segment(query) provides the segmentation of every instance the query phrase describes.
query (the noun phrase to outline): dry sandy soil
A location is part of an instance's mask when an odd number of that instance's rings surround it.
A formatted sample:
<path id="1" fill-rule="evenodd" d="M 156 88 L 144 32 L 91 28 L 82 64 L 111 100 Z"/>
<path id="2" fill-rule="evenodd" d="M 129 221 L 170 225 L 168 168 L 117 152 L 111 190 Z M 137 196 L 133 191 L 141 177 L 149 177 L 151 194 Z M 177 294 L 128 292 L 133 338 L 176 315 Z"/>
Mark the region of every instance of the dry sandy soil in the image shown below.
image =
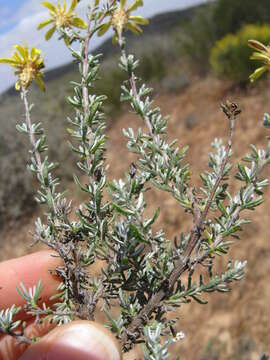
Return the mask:
<path id="1" fill-rule="evenodd" d="M 227 259 L 218 260 L 219 272 L 223 269 L 228 259 L 248 260 L 248 268 L 246 277 L 241 283 L 233 284 L 231 294 L 212 294 L 209 298 L 209 304 L 205 306 L 194 303 L 183 306 L 179 311 L 179 326 L 186 336 L 174 351 L 174 356 L 180 354 L 182 360 L 227 359 L 258 360 L 263 353 L 270 353 L 270 327 L 269 323 L 270 309 L 270 229 L 270 214 L 268 210 L 270 203 L 270 188 L 265 193 L 266 201 L 256 212 L 247 214 L 252 220 L 252 224 L 247 226 L 242 233 L 241 240 L 234 245 Z M 270 91 L 257 87 L 246 92 L 231 88 L 212 78 L 202 80 L 195 79 L 190 87 L 178 94 L 156 95 L 156 103 L 161 107 L 164 114 L 171 114 L 168 133 L 171 139 L 177 137 L 181 146 L 186 144 L 191 146 L 186 159 L 191 165 L 194 183 L 199 184 L 199 174 L 207 165 L 211 141 L 216 137 L 222 137 L 225 141 L 228 131 L 228 123 L 219 108 L 220 101 L 228 98 L 239 103 L 243 111 L 237 123 L 234 145 L 234 162 L 246 153 L 250 143 L 263 146 L 266 142 L 267 133 L 262 124 L 262 114 L 270 109 Z M 111 178 L 121 178 L 133 159 L 132 154 L 127 154 L 125 140 L 119 134 L 122 128 L 142 126 L 132 114 L 127 112 L 108 130 L 108 163 L 114 164 L 109 170 Z M 148 195 L 149 206 L 147 211 L 152 212 L 158 206 L 162 207 L 157 226 L 164 228 L 169 239 L 190 228 L 191 220 L 179 207 L 174 200 L 160 192 L 153 192 Z M 32 237 L 27 234 L 33 223 L 33 219 L 28 219 L 18 229 L 7 232 L 1 258 L 15 257 L 33 250 L 28 248 Z M 125 359 L 139 359 L 139 353 L 133 351 Z M 216 345 L 216 358 L 211 351 L 211 345 L 213 338 Z M 234 182 L 232 189 L 236 190 L 238 183 Z M 265 174 L 270 177 L 270 168 Z"/>

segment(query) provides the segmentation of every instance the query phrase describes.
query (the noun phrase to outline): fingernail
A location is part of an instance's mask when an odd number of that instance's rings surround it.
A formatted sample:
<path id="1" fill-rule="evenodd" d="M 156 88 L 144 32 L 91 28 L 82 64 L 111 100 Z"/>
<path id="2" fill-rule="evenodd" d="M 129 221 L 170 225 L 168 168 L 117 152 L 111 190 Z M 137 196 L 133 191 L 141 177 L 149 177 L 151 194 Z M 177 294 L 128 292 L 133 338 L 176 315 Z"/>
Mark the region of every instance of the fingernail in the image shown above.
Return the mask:
<path id="1" fill-rule="evenodd" d="M 120 360 L 121 356 L 119 352 L 119 348 L 117 343 L 109 332 L 101 326 L 91 322 L 76 321 L 76 322 L 59 327 L 55 329 L 42 339 L 40 342 L 33 345 L 26 351 L 21 359 L 27 360 L 36 359 L 56 360 L 64 358 L 66 360 Z"/>
<path id="2" fill-rule="evenodd" d="M 86 325 L 82 323 L 75 323 L 62 331 L 60 336 L 57 339 L 57 344 L 78 350 L 78 352 L 82 349 L 94 358 L 95 355 L 98 360 L 120 360 L 119 352 L 113 339 L 102 329 L 91 323 Z"/>

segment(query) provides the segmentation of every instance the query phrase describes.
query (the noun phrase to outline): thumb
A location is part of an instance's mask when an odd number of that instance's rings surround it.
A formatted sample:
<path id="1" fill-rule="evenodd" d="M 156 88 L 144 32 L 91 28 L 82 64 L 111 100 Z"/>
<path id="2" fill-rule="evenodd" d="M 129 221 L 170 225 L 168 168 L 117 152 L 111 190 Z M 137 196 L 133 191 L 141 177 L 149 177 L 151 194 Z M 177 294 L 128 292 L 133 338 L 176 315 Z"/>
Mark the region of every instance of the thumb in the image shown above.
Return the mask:
<path id="1" fill-rule="evenodd" d="M 74 322 L 58 327 L 53 330 L 39 341 L 28 348 L 20 358 L 20 360 L 59 360 L 63 359 L 68 360 L 120 360 L 122 359 L 119 346 L 111 333 L 102 326 L 96 323 L 88 321 L 74 321 Z"/>

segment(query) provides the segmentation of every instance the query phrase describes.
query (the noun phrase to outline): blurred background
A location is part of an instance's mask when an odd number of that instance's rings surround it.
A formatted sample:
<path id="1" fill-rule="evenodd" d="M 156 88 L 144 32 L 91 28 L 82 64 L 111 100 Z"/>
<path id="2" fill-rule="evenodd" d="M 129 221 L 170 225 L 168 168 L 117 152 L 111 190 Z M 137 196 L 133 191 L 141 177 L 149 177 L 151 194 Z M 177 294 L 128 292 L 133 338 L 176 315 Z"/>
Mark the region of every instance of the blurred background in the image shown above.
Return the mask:
<path id="1" fill-rule="evenodd" d="M 270 110 L 270 82 L 267 76 L 253 85 L 249 84 L 248 77 L 258 64 L 249 60 L 251 51 L 247 46 L 247 40 L 251 38 L 259 40 L 266 44 L 270 43 L 270 0 L 219 0 L 213 1 L 185 0 L 145 0 L 145 6 L 139 13 L 150 18 L 150 25 L 144 29 L 144 34 L 139 37 L 128 34 L 128 47 L 140 60 L 139 76 L 154 87 L 155 103 L 160 106 L 164 114 L 170 114 L 168 134 L 170 139 L 177 138 L 181 146 L 190 145 L 187 159 L 193 170 L 193 182 L 200 186 L 199 172 L 206 168 L 210 144 L 216 136 L 225 139 L 229 125 L 219 109 L 220 102 L 229 99 L 238 103 L 243 111 L 236 128 L 233 160 L 237 161 L 248 151 L 249 143 L 265 146 L 267 133 L 262 125 L 263 114 Z M 248 260 L 248 268 L 245 280 L 233 286 L 230 294 L 215 294 L 210 297 L 208 305 L 188 304 L 179 310 L 179 326 L 186 336 L 184 341 L 179 344 L 172 358 L 179 354 L 182 360 L 258 360 L 265 354 L 270 354 L 270 228 L 266 225 L 269 221 L 270 190 L 266 190 L 266 203 L 251 216 L 252 224 L 246 227 L 239 242 L 234 245 L 227 259 L 217 261 L 220 272 L 228 259 Z M 69 81 L 79 79 L 77 66 L 72 63 L 68 53 L 56 40 L 45 43 L 44 34 L 35 30 L 38 23 L 46 17 L 39 0 L 0 0 L 0 57 L 9 56 L 15 43 L 26 44 L 42 48 L 48 70 L 44 76 L 47 90 L 44 95 L 34 86 L 30 99 L 35 105 L 33 112 L 33 120 L 42 122 L 47 132 L 50 158 L 62 165 L 57 170 L 62 189 L 68 189 L 68 197 L 76 198 L 75 203 L 84 199 L 72 182 L 76 161 L 68 146 L 67 123 L 66 118 L 71 112 L 65 98 L 73 92 Z M 33 227 L 34 219 L 42 213 L 34 202 L 35 182 L 27 171 L 28 147 L 27 139 L 17 133 L 14 126 L 22 120 L 23 112 L 18 93 L 14 90 L 15 78 L 8 67 L 0 66 L 0 260 L 22 255 L 38 249 L 30 247 L 32 241 L 30 231 Z M 125 140 L 119 136 L 122 128 L 143 126 L 119 101 L 120 86 L 124 78 L 118 66 L 119 50 L 112 45 L 109 33 L 104 42 L 97 39 L 93 41 L 91 51 L 104 54 L 101 80 L 96 84 L 95 93 L 107 95 L 109 99 L 106 105 L 108 146 L 108 164 L 115 164 L 109 170 L 109 178 L 120 178 L 133 158 L 131 154 L 127 154 Z M 172 199 L 163 194 L 153 192 L 148 195 L 148 212 L 161 205 L 161 213 L 158 224 L 170 238 L 190 228 L 191 220 Z M 88 1 L 82 0 L 79 6 L 81 16 Z M 129 359 L 134 360 L 138 355 L 131 353 Z M 237 182 L 232 182 L 232 190 L 237 188 Z"/>

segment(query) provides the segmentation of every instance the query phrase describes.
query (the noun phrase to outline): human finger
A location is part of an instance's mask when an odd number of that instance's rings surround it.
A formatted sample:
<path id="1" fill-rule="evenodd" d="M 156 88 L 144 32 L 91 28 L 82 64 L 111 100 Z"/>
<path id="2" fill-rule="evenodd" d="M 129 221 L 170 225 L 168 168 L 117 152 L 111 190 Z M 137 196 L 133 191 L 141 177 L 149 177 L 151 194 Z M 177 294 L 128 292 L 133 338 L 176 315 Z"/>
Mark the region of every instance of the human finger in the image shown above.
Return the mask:
<path id="1" fill-rule="evenodd" d="M 122 358 L 119 346 L 112 334 L 102 326 L 94 322 L 86 321 L 76 321 L 56 328 L 46 335 L 38 342 L 30 346 L 23 354 L 20 358 L 20 360 L 57 360 L 61 359 L 70 360 L 121 360 Z"/>
<path id="2" fill-rule="evenodd" d="M 49 271 L 54 269 L 61 264 L 60 258 L 52 256 L 56 254 L 52 251 L 48 250 L 38 252 L 15 259 L 10 260 L 0 263 L 0 309 L 4 309 L 9 307 L 13 304 L 20 306 L 24 305 L 24 301 L 18 293 L 16 289 L 22 281 L 27 289 L 37 284 L 40 279 L 43 285 L 43 288 L 41 296 L 41 303 L 46 302 L 55 293 L 60 281 L 58 277 L 52 275 Z"/>

